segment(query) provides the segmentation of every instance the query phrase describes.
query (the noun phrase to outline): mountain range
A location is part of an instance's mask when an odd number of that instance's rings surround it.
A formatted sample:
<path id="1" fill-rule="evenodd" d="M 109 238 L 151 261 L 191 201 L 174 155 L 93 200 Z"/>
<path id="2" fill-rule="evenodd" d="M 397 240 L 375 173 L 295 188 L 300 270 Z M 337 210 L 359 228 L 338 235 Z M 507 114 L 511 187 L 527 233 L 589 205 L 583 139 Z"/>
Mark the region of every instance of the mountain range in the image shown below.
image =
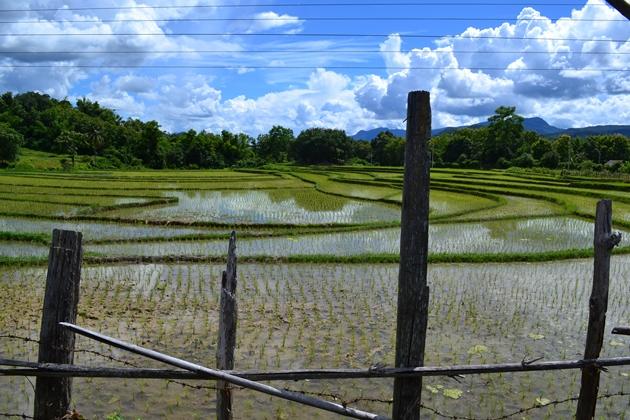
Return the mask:
<path id="1" fill-rule="evenodd" d="M 539 117 L 533 117 L 531 118 L 525 118 L 523 124 L 526 130 L 533 131 L 541 135 L 549 137 L 554 137 L 565 134 L 577 137 L 582 137 L 591 135 L 614 134 L 621 134 L 626 136 L 630 136 L 630 125 L 604 125 L 575 128 L 568 128 L 564 129 L 553 126 L 549 124 L 543 119 Z M 380 127 L 369 130 L 362 130 L 350 137 L 356 140 L 360 140 L 369 141 L 376 137 L 380 132 L 389 131 L 396 136 L 405 137 L 405 130 Z M 443 133 L 456 130 L 463 128 L 475 128 L 489 125 L 487 121 L 467 126 L 438 128 L 432 130 L 432 136 L 436 136 Z"/>

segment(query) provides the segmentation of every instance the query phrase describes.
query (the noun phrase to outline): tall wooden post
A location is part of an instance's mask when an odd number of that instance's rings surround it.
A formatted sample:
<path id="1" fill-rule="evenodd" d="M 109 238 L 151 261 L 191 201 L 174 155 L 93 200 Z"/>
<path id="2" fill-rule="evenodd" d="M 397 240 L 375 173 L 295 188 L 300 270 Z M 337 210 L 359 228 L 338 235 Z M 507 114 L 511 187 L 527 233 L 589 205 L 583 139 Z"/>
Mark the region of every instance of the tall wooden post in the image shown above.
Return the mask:
<path id="1" fill-rule="evenodd" d="M 428 234 L 430 167 L 430 153 L 429 142 L 431 130 L 430 92 L 418 91 L 409 93 L 408 97 L 404 184 L 403 192 L 397 313 L 396 348 L 395 367 L 406 367 L 423 366 L 428 314 L 429 288 L 427 281 Z M 422 377 L 415 378 L 396 378 L 394 382 L 393 409 L 393 420 L 419 419 L 419 406 L 421 397 Z"/>
<path id="2" fill-rule="evenodd" d="M 589 303 L 589 317 L 584 359 L 595 359 L 599 358 L 604 338 L 606 315 L 608 303 L 610 260 L 612 249 L 621 241 L 621 234 L 612 232 L 612 202 L 608 200 L 602 200 L 597 203 L 594 236 L 594 266 L 592 291 Z M 582 368 L 581 386 L 576 415 L 576 420 L 589 420 L 594 418 L 598 394 L 600 370 L 596 367 Z"/>
<path id="3" fill-rule="evenodd" d="M 47 276 L 40 333 L 38 363 L 73 364 L 75 336 L 73 332 L 59 326 L 59 322 L 75 323 L 76 319 L 79 293 L 82 257 L 82 234 L 78 232 L 58 230 L 54 229 L 49 255 Z M 70 405 L 72 379 L 68 377 L 53 378 L 37 377 L 36 382 L 34 408 L 34 420 L 48 420 L 64 417 Z"/>
<path id="4" fill-rule="evenodd" d="M 236 248 L 236 233 L 232 231 L 229 242 L 228 251 L 228 258 L 226 270 L 222 274 L 219 321 L 219 332 L 216 357 L 217 368 L 223 370 L 232 370 L 234 367 L 234 354 L 236 342 L 237 316 L 237 303 L 235 294 L 237 285 Z M 229 383 L 222 381 L 217 381 L 217 399 L 216 412 L 218 420 L 231 420 L 233 415 L 232 408 L 232 394 Z"/>

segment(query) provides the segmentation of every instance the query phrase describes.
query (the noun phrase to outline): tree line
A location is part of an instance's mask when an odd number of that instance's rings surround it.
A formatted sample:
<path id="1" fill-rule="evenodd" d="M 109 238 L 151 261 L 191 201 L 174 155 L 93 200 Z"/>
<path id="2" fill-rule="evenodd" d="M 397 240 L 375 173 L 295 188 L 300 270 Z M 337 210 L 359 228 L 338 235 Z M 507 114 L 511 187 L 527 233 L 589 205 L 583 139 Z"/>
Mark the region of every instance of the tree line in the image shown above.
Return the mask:
<path id="1" fill-rule="evenodd" d="M 258 166 L 270 163 L 295 162 L 301 164 L 364 164 L 398 166 L 403 165 L 405 140 L 387 131 L 379 133 L 371 142 L 354 140 L 342 130 L 326 128 L 308 128 L 295 136 L 291 129 L 277 126 L 255 138 L 242 133 L 234 133 L 224 130 L 219 133 L 190 130 L 178 133 L 165 133 L 156 121 L 143 122 L 137 119 L 123 119 L 112 110 L 86 98 L 79 99 L 74 106 L 67 100 L 58 100 L 42 93 L 30 92 L 15 95 L 8 91 L 0 96 L 0 165 L 9 166 L 17 159 L 21 147 L 66 155 L 68 167 L 73 167 L 76 155 L 94 156 L 94 167 L 121 168 L 216 168 Z M 493 168 L 515 166 L 598 170 L 606 161 L 630 161 L 630 139 L 620 135 L 593 136 L 582 138 L 566 136 L 550 139 L 524 129 L 523 118 L 517 115 L 514 107 L 499 107 L 486 127 L 460 129 L 431 138 L 432 164 L 437 167 Z"/>

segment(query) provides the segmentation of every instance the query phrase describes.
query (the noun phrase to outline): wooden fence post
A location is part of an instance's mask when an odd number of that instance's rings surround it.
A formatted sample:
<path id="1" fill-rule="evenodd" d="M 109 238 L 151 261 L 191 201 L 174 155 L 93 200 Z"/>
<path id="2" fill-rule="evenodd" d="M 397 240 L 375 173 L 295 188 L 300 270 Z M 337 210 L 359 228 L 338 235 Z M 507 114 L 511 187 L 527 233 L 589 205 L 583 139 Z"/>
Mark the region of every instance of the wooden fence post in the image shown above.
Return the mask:
<path id="1" fill-rule="evenodd" d="M 396 347 L 395 367 L 423 366 L 428 313 L 429 289 L 427 285 L 427 271 L 429 211 L 430 155 L 429 141 L 431 130 L 431 113 L 429 92 L 417 91 L 408 94 L 404 184 L 403 191 L 397 312 Z M 410 419 L 418 419 L 421 398 L 422 378 L 396 378 L 394 382 L 393 407 L 393 420 Z"/>
<path id="2" fill-rule="evenodd" d="M 82 256 L 82 234 L 78 232 L 58 230 L 54 229 L 49 255 L 47 276 L 40 333 L 38 363 L 47 363 L 73 364 L 75 336 L 73 332 L 60 326 L 59 322 L 76 322 L 80 283 Z M 63 417 L 67 412 L 71 399 L 72 378 L 50 378 L 38 377 L 36 381 L 34 407 L 34 420 L 49 420 Z"/>
<path id="3" fill-rule="evenodd" d="M 236 249 L 236 234 L 233 230 L 229 238 L 228 257 L 226 270 L 222 273 L 219 322 L 219 331 L 216 358 L 217 368 L 223 370 L 232 370 L 234 367 L 234 354 L 236 342 L 237 316 L 237 303 L 235 294 L 237 284 Z M 233 415 L 232 408 L 232 394 L 229 383 L 222 381 L 217 381 L 217 397 L 216 412 L 218 420 L 231 420 Z"/>
<path id="4" fill-rule="evenodd" d="M 584 359 L 595 359 L 599 358 L 603 342 L 608 301 L 610 261 L 611 251 L 620 241 L 622 236 L 618 233 L 612 233 L 612 202 L 608 200 L 602 200 L 597 203 L 594 236 L 594 264 L 592 292 L 589 302 L 589 317 Z M 581 386 L 576 415 L 576 420 L 589 420 L 594 418 L 598 394 L 600 369 L 596 367 L 582 368 Z"/>

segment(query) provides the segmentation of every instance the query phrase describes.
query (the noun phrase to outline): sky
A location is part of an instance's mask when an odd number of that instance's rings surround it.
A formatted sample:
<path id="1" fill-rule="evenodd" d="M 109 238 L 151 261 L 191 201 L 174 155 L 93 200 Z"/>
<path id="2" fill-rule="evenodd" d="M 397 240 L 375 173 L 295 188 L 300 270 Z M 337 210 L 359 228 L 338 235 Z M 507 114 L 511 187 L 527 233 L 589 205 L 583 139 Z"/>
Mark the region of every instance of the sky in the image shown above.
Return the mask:
<path id="1" fill-rule="evenodd" d="M 424 89 L 431 93 L 433 127 L 459 126 L 486 120 L 499 105 L 516 106 L 519 115 L 541 118 L 561 128 L 608 124 L 630 124 L 630 22 L 601 0 L 468 1 L 279 0 L 0 0 L 0 92 L 37 91 L 74 102 L 83 96 L 115 110 L 124 117 L 158 121 L 165 131 L 176 132 L 191 129 L 217 132 L 224 129 L 256 136 L 279 124 L 297 132 L 310 127 L 341 128 L 349 134 L 378 127 L 404 128 L 407 92 Z"/>

